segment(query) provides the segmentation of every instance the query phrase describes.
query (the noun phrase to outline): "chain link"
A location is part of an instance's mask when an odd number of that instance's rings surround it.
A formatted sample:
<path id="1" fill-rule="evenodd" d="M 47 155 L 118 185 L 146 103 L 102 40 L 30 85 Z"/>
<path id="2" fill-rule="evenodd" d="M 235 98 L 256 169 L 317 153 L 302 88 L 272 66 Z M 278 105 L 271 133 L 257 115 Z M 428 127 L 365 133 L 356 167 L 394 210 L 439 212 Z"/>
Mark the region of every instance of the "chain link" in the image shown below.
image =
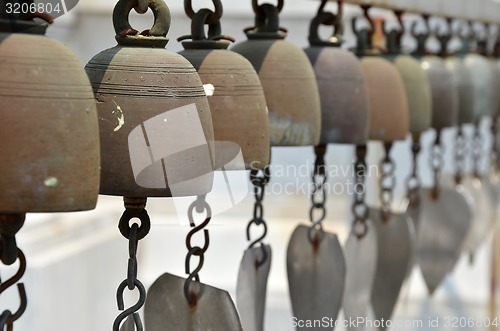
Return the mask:
<path id="1" fill-rule="evenodd" d="M 441 174 L 442 169 L 444 165 L 444 148 L 441 144 L 441 135 L 440 131 L 436 131 L 436 137 L 434 142 L 431 148 L 430 157 L 430 165 L 432 170 L 433 176 L 433 189 L 432 194 L 434 199 L 437 199 L 439 195 L 440 187 L 439 179 Z"/>
<path id="2" fill-rule="evenodd" d="M 187 301 L 191 307 L 196 305 L 199 294 L 192 290 L 191 287 L 193 281 L 200 282 L 199 272 L 200 272 L 203 266 L 205 258 L 204 255 L 208 248 L 210 243 L 209 232 L 206 228 L 211 220 L 211 208 L 205 200 L 205 196 L 201 196 L 191 204 L 188 210 L 188 215 L 190 224 L 193 229 L 188 234 L 186 238 L 186 245 L 188 252 L 185 261 L 185 272 L 188 276 L 184 285 L 184 294 Z M 203 231 L 204 239 L 203 247 L 197 246 L 193 246 L 192 242 L 192 238 L 198 231 Z M 206 215 L 204 221 L 196 227 L 194 219 L 194 214 L 195 206 L 197 212 L 201 214 L 206 210 Z M 198 263 L 195 269 L 191 271 L 191 260 L 193 256 L 197 256 L 199 258 Z"/>
<path id="3" fill-rule="evenodd" d="M 151 225 L 149 216 L 145 208 L 147 200 L 146 198 L 130 198 L 124 197 L 125 210 L 119 222 L 119 229 L 123 236 L 128 239 L 129 245 L 129 255 L 127 271 L 127 277 L 119 286 L 117 292 L 117 301 L 119 310 L 123 311 L 115 320 L 113 324 L 113 331 L 118 331 L 123 321 L 132 315 L 136 330 L 142 331 L 143 327 L 140 315 L 136 312 L 143 307 L 146 297 L 146 291 L 144 285 L 137 278 L 137 258 L 138 242 L 142 239 L 149 233 Z M 139 291 L 139 299 L 137 303 L 131 307 L 125 310 L 123 295 L 126 288 L 132 291 L 136 289 Z M 130 223 L 134 219 L 140 219 L 140 224 L 137 222 Z"/>
<path id="4" fill-rule="evenodd" d="M 382 172 L 380 180 L 380 198 L 381 202 L 382 216 L 384 221 L 388 221 L 390 216 L 391 209 L 391 205 L 393 200 L 394 195 L 394 191 L 396 184 L 395 169 L 395 165 L 394 161 L 390 158 L 390 152 L 392 147 L 392 143 L 385 143 L 385 156 L 381 162 L 380 167 Z"/>
<path id="5" fill-rule="evenodd" d="M 479 122 L 475 124 L 474 130 L 474 134 L 472 144 L 473 171 L 473 176 L 478 179 L 482 177 L 481 168 L 481 162 L 483 155 L 483 142 L 480 130 L 480 124 Z"/>
<path id="6" fill-rule="evenodd" d="M 462 127 L 459 125 L 457 132 L 455 144 L 455 162 L 456 166 L 455 175 L 455 182 L 457 185 L 461 184 L 463 179 L 466 165 L 466 161 L 467 147 L 465 138 Z"/>
<path id="7" fill-rule="evenodd" d="M 418 175 L 418 157 L 420 153 L 421 149 L 420 140 L 420 134 L 416 134 L 411 138 L 413 138 L 412 143 L 412 160 L 413 162 L 412 167 L 412 171 L 409 178 L 406 180 L 407 196 L 410 206 L 417 208 L 420 204 L 420 197 L 419 192 L 421 188 L 421 180 Z"/>
<path id="8" fill-rule="evenodd" d="M 312 204 L 310 209 L 309 216 L 311 222 L 311 226 L 308 233 L 310 242 L 316 244 L 323 234 L 323 228 L 322 224 L 326 216 L 326 207 L 325 207 L 327 196 L 325 185 L 327 181 L 327 177 L 325 169 L 325 162 L 324 157 L 326 153 L 326 145 L 320 145 L 315 148 L 316 160 L 315 159 L 314 169 L 311 175 L 313 187 L 311 194 L 311 200 Z"/>
<path id="9" fill-rule="evenodd" d="M 353 231 L 359 239 L 363 238 L 368 232 L 367 220 L 369 216 L 369 209 L 365 201 L 365 196 L 366 192 L 365 187 L 365 182 L 367 174 L 367 165 L 365 160 L 367 149 L 366 145 L 358 145 L 356 148 L 356 160 L 354 166 L 355 173 L 354 201 L 351 207 L 351 210 L 354 217 L 353 226 Z"/>
<path id="10" fill-rule="evenodd" d="M 264 211 L 263 202 L 265 194 L 265 188 L 271 179 L 269 166 L 265 168 L 264 170 L 252 169 L 250 173 L 250 180 L 254 188 L 254 196 L 255 200 L 253 214 L 253 218 L 249 222 L 247 226 L 246 233 L 247 240 L 251 242 L 249 245 L 248 249 L 260 244 L 262 251 L 262 259 L 256 261 L 256 267 L 263 265 L 266 261 L 268 257 L 267 250 L 265 249 L 263 241 L 267 235 L 267 224 L 264 218 Z M 252 225 L 263 228 L 262 234 L 257 238 L 251 241 L 251 237 L 250 232 Z"/>

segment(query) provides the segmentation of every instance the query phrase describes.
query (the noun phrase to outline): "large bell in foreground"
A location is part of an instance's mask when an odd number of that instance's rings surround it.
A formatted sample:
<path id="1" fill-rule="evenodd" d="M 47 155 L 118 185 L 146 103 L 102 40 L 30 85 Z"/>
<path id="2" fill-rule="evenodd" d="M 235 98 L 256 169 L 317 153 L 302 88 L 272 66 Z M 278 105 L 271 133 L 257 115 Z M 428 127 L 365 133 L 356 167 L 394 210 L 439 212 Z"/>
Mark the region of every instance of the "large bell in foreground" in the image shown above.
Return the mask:
<path id="1" fill-rule="evenodd" d="M 370 116 L 368 90 L 360 61 L 353 53 L 341 49 L 341 36 L 335 35 L 329 40 L 321 40 L 318 31 L 320 24 L 325 24 L 336 17 L 331 13 L 321 12 L 311 22 L 309 39 L 311 46 L 304 49 L 314 68 L 321 98 L 321 133 L 320 144 L 336 143 L 341 144 L 365 144 L 368 139 Z M 341 27 L 337 25 L 335 32 L 340 34 Z"/>
<path id="2" fill-rule="evenodd" d="M 142 198 L 196 195 L 209 193 L 212 183 L 210 176 L 213 167 L 209 145 L 213 140 L 213 129 L 208 101 L 200 78 L 191 64 L 180 55 L 164 49 L 168 41 L 166 37 L 170 24 L 170 12 L 163 0 L 149 0 L 149 7 L 154 13 L 155 23 L 145 36 L 132 29 L 128 21 L 128 14 L 132 8 L 131 1 L 119 1 L 113 13 L 113 19 L 118 45 L 100 53 L 90 60 L 85 68 L 92 84 L 97 102 L 101 140 L 101 194 Z"/>
<path id="3" fill-rule="evenodd" d="M 19 33 L 10 33 L 0 32 L 0 41 L 0 130 L 0 214 L 23 214 L 27 212 L 65 212 L 94 209 L 97 200 L 99 184 L 99 139 L 96 108 L 94 99 L 89 81 L 77 58 L 67 47 L 42 35 Z M 41 25 L 27 21 L 23 21 L 18 25 L 22 27 L 24 32 L 45 30 Z M 1 20 L 0 31 L 11 31 L 13 21 Z"/>
<path id="4" fill-rule="evenodd" d="M 296 46 L 283 40 L 286 35 L 280 30 L 278 13 L 283 5 L 283 1 L 279 0 L 279 8 L 269 4 L 264 4 L 256 7 L 256 27 L 245 32 L 249 40 L 235 45 L 232 50 L 246 57 L 252 64 L 259 76 L 265 94 L 269 115 L 270 142 L 272 146 L 300 146 L 315 145 L 319 144 L 321 125 L 321 115 L 319 91 L 314 71 L 304 51 Z"/>
<path id="5" fill-rule="evenodd" d="M 190 61 L 198 72 L 206 90 L 211 111 L 214 130 L 215 141 L 228 141 L 238 144 L 242 152 L 246 169 L 262 169 L 269 165 L 270 149 L 268 115 L 265 96 L 258 75 L 250 62 L 238 53 L 227 50 L 228 42 L 214 40 L 210 38 L 220 35 L 220 22 L 211 24 L 208 39 L 205 35 L 204 28 L 204 22 L 212 12 L 206 9 L 202 9 L 193 17 L 191 41 L 182 42 L 185 50 L 178 53 Z M 232 156 L 218 143 L 215 148 L 215 158 L 216 168 L 227 163 Z"/>

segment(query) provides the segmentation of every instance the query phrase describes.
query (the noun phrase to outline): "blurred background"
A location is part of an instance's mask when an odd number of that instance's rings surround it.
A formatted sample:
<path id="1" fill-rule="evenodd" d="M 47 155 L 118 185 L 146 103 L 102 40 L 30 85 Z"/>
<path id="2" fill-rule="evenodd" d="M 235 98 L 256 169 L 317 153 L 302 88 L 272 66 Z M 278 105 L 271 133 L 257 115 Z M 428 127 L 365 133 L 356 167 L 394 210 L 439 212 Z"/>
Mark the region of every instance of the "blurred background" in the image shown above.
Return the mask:
<path id="1" fill-rule="evenodd" d="M 29 304 L 25 315 L 16 324 L 16 331 L 38 330 L 69 331 L 109 330 L 118 312 L 116 301 L 116 287 L 126 276 L 129 243 L 119 233 L 117 225 L 123 209 L 123 200 L 119 197 L 101 196 L 94 211 L 68 214 L 28 214 L 26 224 L 17 237 L 19 246 L 23 248 L 28 260 L 28 270 L 23 279 L 27 289 Z M 287 243 L 294 228 L 299 224 L 308 222 L 310 174 L 314 160 L 312 148 L 273 148 L 271 170 L 274 174 L 264 201 L 265 215 L 269 228 L 267 241 L 273 248 L 273 259 L 268 288 L 266 330 L 292 331 L 292 315 L 287 285 L 285 257 Z M 465 255 L 433 298 L 429 298 L 420 271 L 416 268 L 403 288 L 394 319 L 409 320 L 414 319 L 427 321 L 429 317 L 462 317 L 487 318 L 490 314 L 494 295 L 491 291 L 492 244 L 490 240 L 483 244 L 472 265 Z M 180 225 L 172 200 L 167 199 L 149 199 L 147 208 L 152 219 L 152 228 L 149 235 L 139 243 L 139 277 L 148 288 L 164 271 L 184 277 L 185 237 L 190 228 Z M 252 215 L 254 198 L 250 193 L 242 203 L 213 219 L 210 226 L 210 246 L 206 254 L 205 264 L 200 274 L 202 282 L 227 290 L 234 296 L 238 269 L 241 257 L 248 244 L 245 237 L 246 226 Z M 116 45 L 111 17 L 115 1 L 93 0 L 81 0 L 76 8 L 60 18 L 48 29 L 47 36 L 62 42 L 78 55 L 83 67 L 96 53 Z M 351 168 L 354 150 L 352 146 L 329 145 L 326 163 L 339 169 L 338 176 L 330 176 L 329 182 L 336 192 L 331 192 L 328 200 L 326 228 L 337 233 L 342 243 L 346 240 L 351 222 L 349 184 L 352 180 Z M 316 12 L 319 2 L 310 0 L 287 0 L 281 16 L 281 26 L 289 29 L 287 41 L 306 48 L 309 23 Z M 224 1 L 223 33 L 242 41 L 246 39 L 243 29 L 254 24 L 250 0 Z M 167 48 L 175 52 L 182 50 L 181 44 L 175 38 L 190 33 L 190 23 L 183 10 L 183 1 L 167 1 L 172 13 L 172 21 Z M 410 172 L 410 141 L 396 143 L 392 152 L 397 168 L 397 205 L 405 193 L 404 183 Z M 424 184 L 431 185 L 429 150 L 435 133 L 429 132 L 423 136 L 423 150 L 419 161 L 420 171 Z M 139 15 L 132 11 L 130 20 L 134 28 L 141 31 L 151 26 L 153 14 Z M 369 171 L 368 198 L 371 205 L 378 205 L 377 171 Z M 452 138 L 456 133 L 451 129 L 444 133 L 446 160 L 445 171 L 452 169 Z M 371 165 L 378 165 L 381 157 L 382 145 L 370 142 L 368 159 Z M 16 290 L 11 288 L 1 296 L 1 306 L 16 307 L 18 300 Z M 352 47 L 355 42 L 349 24 L 346 24 L 346 47 Z M 485 122 L 483 128 L 485 140 L 484 153 L 489 149 L 489 124 Z M 346 6 L 346 20 L 362 12 L 356 7 Z M 381 16 L 394 21 L 392 13 L 375 9 L 373 16 Z M 192 1 L 196 7 L 211 6 L 211 0 Z M 6 278 L 17 266 L 2 269 L 2 277 Z M 414 46 L 410 36 L 406 36 L 405 43 L 408 48 Z M 126 305 L 137 300 L 132 296 L 126 298 Z M 395 327 L 391 330 L 414 330 L 407 327 L 399 329 Z M 466 135 L 472 135 L 472 128 L 467 128 Z"/>

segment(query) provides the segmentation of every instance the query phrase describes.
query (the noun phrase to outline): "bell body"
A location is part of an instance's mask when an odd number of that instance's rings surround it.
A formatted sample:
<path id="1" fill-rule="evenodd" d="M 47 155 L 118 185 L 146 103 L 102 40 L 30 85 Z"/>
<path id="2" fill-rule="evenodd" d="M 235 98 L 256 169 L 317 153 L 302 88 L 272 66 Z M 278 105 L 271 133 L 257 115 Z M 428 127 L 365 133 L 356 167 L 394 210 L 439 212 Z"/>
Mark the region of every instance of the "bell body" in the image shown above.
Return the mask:
<path id="1" fill-rule="evenodd" d="M 451 73 L 456 85 L 458 86 L 459 104 L 459 111 L 458 124 L 466 124 L 474 122 L 474 106 L 475 102 L 474 97 L 474 90 L 472 76 L 469 70 L 461 59 L 457 57 L 449 57 L 445 59 L 445 64 L 447 68 Z"/>
<path id="2" fill-rule="evenodd" d="M 385 59 L 373 56 L 366 56 L 361 59 L 363 70 L 369 93 L 371 114 L 370 121 L 370 131 L 369 136 L 370 140 L 376 140 L 384 142 L 391 142 L 405 139 L 409 129 L 409 112 L 408 101 L 403 81 L 398 71 L 394 65 Z"/>
<path id="3" fill-rule="evenodd" d="M 363 69 L 357 57 L 353 54 L 336 47 L 328 47 L 312 46 L 305 50 L 314 69 L 321 99 L 321 133 L 320 144 L 334 143 L 339 144 L 364 144 L 368 139 L 370 116 L 369 99 L 368 90 L 363 73 Z"/>
<path id="4" fill-rule="evenodd" d="M 432 96 L 431 87 L 427 76 L 420 66 L 420 62 L 409 56 L 402 55 L 394 57 L 393 61 L 403 80 L 408 101 L 410 121 L 410 133 L 420 133 L 425 131 L 431 127 L 432 121 Z"/>
<path id="5" fill-rule="evenodd" d="M 433 111 L 432 122 L 432 127 L 437 130 L 455 126 L 458 122 L 459 112 L 459 102 L 458 87 L 456 82 L 453 77 L 452 73 L 448 70 L 443 60 L 436 56 L 426 56 L 421 59 L 421 67 L 427 74 L 431 86 L 432 96 L 432 107 Z"/>
<path id="6" fill-rule="evenodd" d="M 211 172 L 213 165 L 207 164 L 207 143 L 213 142 L 213 130 L 209 106 L 200 78 L 191 64 L 181 56 L 162 48 L 129 47 L 115 46 L 96 55 L 85 67 L 93 88 L 97 105 L 101 143 L 101 194 L 131 197 L 164 197 L 198 195 L 210 192 L 212 182 L 206 175 Z"/>
<path id="7" fill-rule="evenodd" d="M 270 149 L 268 118 L 266 100 L 258 75 L 249 61 L 241 55 L 231 51 L 220 49 L 187 49 L 179 53 L 191 62 L 197 71 L 205 87 L 212 116 L 215 141 L 228 141 L 236 143 L 240 146 L 247 169 L 261 169 L 269 165 Z M 215 152 L 216 158 L 216 164 L 226 164 L 224 154 L 216 144 Z"/>
<path id="8" fill-rule="evenodd" d="M 94 209 L 99 191 L 99 135 L 95 102 L 88 79 L 79 61 L 68 48 L 57 42 L 39 35 L 0 33 L 0 116 L 1 120 L 0 139 L 0 188 L 0 213 L 51 212 L 62 212 Z"/>
<path id="9" fill-rule="evenodd" d="M 250 39 L 234 46 L 232 50 L 244 56 L 251 62 L 259 76 L 265 95 L 268 109 L 269 119 L 270 140 L 272 146 L 300 146 L 317 145 L 320 139 L 321 119 L 320 97 L 314 71 L 304 51 L 296 46 L 283 40 L 277 39 Z"/>
<path id="10" fill-rule="evenodd" d="M 490 61 L 483 56 L 476 54 L 470 54 L 464 57 L 464 65 L 469 69 L 473 83 L 474 103 L 474 116 L 476 121 L 480 120 L 483 116 L 493 116 L 496 112 L 496 95 L 498 92 L 494 86 L 494 75 Z"/>

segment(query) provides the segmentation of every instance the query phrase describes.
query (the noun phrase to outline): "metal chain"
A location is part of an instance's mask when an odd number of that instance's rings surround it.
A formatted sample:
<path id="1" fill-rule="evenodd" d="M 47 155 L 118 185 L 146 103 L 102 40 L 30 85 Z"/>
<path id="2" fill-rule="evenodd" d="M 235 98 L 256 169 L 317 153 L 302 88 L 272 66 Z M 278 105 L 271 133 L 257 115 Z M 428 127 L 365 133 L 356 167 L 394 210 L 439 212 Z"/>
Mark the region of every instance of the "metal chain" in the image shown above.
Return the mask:
<path id="1" fill-rule="evenodd" d="M 250 178 L 251 182 L 254 187 L 254 195 L 255 201 L 253 214 L 253 218 L 249 222 L 247 226 L 246 233 L 247 240 L 251 242 L 248 247 L 249 249 L 260 243 L 263 254 L 263 258 L 255 263 L 259 266 L 266 262 L 267 258 L 267 252 L 264 247 L 263 241 L 267 234 L 267 224 L 264 218 L 264 214 L 263 201 L 265 193 L 265 186 L 269 183 L 271 176 L 269 166 L 262 170 L 256 169 L 252 169 L 250 173 Z M 260 237 L 252 241 L 250 238 L 250 230 L 253 224 L 258 227 L 262 227 L 263 231 Z"/>
<path id="2" fill-rule="evenodd" d="M 365 188 L 365 182 L 367 174 L 367 165 L 365 160 L 367 151 L 366 145 L 358 145 L 356 148 L 356 160 L 354 166 L 355 173 L 354 196 L 354 201 L 351 208 L 352 213 L 354 217 L 353 226 L 353 231 L 359 239 L 363 238 L 368 232 L 367 220 L 369 216 L 369 209 L 366 203 L 365 198 L 366 191 Z"/>
<path id="3" fill-rule="evenodd" d="M 497 141 L 498 135 L 498 118 L 493 116 L 490 129 L 492 140 L 490 155 L 490 162 L 491 166 L 495 172 L 498 172 L 498 156 L 497 149 L 498 145 Z"/>
<path id="4" fill-rule="evenodd" d="M 420 153 L 421 149 L 420 140 L 420 134 L 414 134 L 412 138 L 412 159 L 413 163 L 412 166 L 412 171 L 409 178 L 407 179 L 406 184 L 407 192 L 407 196 L 409 203 L 412 207 L 418 207 L 420 203 L 420 197 L 419 192 L 421 188 L 421 180 L 418 174 L 418 157 Z"/>
<path id="5" fill-rule="evenodd" d="M 396 185 L 395 168 L 395 164 L 390 156 L 390 152 L 392 147 L 392 143 L 385 143 L 385 156 L 380 163 L 380 167 L 382 171 L 380 182 L 380 195 L 381 205 L 382 217 L 384 221 L 388 221 L 390 216 L 391 209 L 391 205 L 393 200 L 394 194 L 394 190 Z"/>
<path id="6" fill-rule="evenodd" d="M 478 179 L 482 178 L 481 167 L 481 162 L 483 155 L 483 142 L 480 130 L 480 124 L 479 122 L 475 124 L 474 133 L 472 144 L 473 171 L 473 176 Z"/>
<path id="7" fill-rule="evenodd" d="M 467 150 L 466 149 L 466 142 L 463 131 L 461 126 L 459 126 L 457 132 L 455 144 L 455 162 L 456 166 L 455 177 L 455 182 L 457 185 L 461 184 L 464 175 Z"/>
<path id="8" fill-rule="evenodd" d="M 136 330 L 143 331 L 142 321 L 138 312 L 144 305 L 146 298 L 146 291 L 144 286 L 141 281 L 137 279 L 137 258 L 138 242 L 142 239 L 149 233 L 151 225 L 149 216 L 145 208 L 147 200 L 146 198 L 130 198 L 124 197 L 125 210 L 119 222 L 119 229 L 123 236 L 128 239 L 129 245 L 129 255 L 127 273 L 127 277 L 119 286 L 117 292 L 117 297 L 118 309 L 122 311 L 115 320 L 113 324 L 113 331 L 119 331 L 121 325 L 124 320 L 132 316 Z M 131 307 L 125 310 L 123 296 L 126 288 L 131 291 L 137 289 L 139 292 L 139 299 L 137 303 Z M 138 219 L 140 223 L 135 222 L 131 223 L 133 219 Z"/>
<path id="9" fill-rule="evenodd" d="M 185 272 L 188 276 L 184 284 L 184 296 L 191 307 L 194 307 L 197 303 L 199 295 L 200 294 L 192 289 L 192 285 L 193 281 L 200 282 L 199 272 L 200 272 L 203 266 L 205 257 L 204 255 L 208 248 L 210 243 L 209 232 L 206 228 L 210 222 L 212 213 L 209 205 L 205 200 L 205 196 L 199 196 L 197 200 L 192 203 L 188 210 L 188 215 L 190 224 L 193 229 L 188 234 L 186 238 L 186 245 L 188 252 L 185 261 Z M 204 242 L 203 247 L 195 246 L 191 243 L 193 237 L 198 231 L 203 231 L 204 237 Z M 194 212 L 196 206 L 196 212 L 201 214 L 206 210 L 206 215 L 204 221 L 196 227 L 194 219 Z M 193 256 L 197 256 L 199 259 L 198 264 L 194 270 L 191 270 L 191 260 Z"/>
<path id="10" fill-rule="evenodd" d="M 310 242 L 313 244 L 317 244 L 323 236 L 323 228 L 322 223 L 326 217 L 326 207 L 325 207 L 327 196 L 325 185 L 327 181 L 327 177 L 325 169 L 325 162 L 324 157 L 327 149 L 326 145 L 320 145 L 315 148 L 315 152 L 316 158 L 313 172 L 311 177 L 313 185 L 313 189 L 311 193 L 311 199 L 312 205 L 310 209 L 309 216 L 311 224 L 308 234 Z M 314 215 L 318 212 L 317 216 Z"/>
<path id="11" fill-rule="evenodd" d="M 436 131 L 436 136 L 435 140 L 431 149 L 430 158 L 430 164 L 433 174 L 433 180 L 434 182 L 432 194 L 434 199 L 438 199 L 440 189 L 440 185 L 439 180 L 444 163 L 444 148 L 441 144 L 441 135 L 440 131 Z"/>
<path id="12" fill-rule="evenodd" d="M 24 253 L 19 249 L 17 249 L 16 259 L 19 259 L 19 266 L 18 270 L 15 275 L 5 281 L 1 281 L 0 286 L 0 293 L 2 293 L 6 290 L 15 285 L 17 286 L 19 295 L 20 301 L 19 307 L 15 313 L 13 313 L 9 310 L 5 310 L 0 316 L 0 330 L 4 330 L 5 326 L 7 331 L 12 331 L 14 322 L 18 320 L 24 313 L 26 309 L 27 305 L 27 298 L 25 288 L 23 283 L 18 283 L 23 276 L 26 270 L 26 259 Z"/>

